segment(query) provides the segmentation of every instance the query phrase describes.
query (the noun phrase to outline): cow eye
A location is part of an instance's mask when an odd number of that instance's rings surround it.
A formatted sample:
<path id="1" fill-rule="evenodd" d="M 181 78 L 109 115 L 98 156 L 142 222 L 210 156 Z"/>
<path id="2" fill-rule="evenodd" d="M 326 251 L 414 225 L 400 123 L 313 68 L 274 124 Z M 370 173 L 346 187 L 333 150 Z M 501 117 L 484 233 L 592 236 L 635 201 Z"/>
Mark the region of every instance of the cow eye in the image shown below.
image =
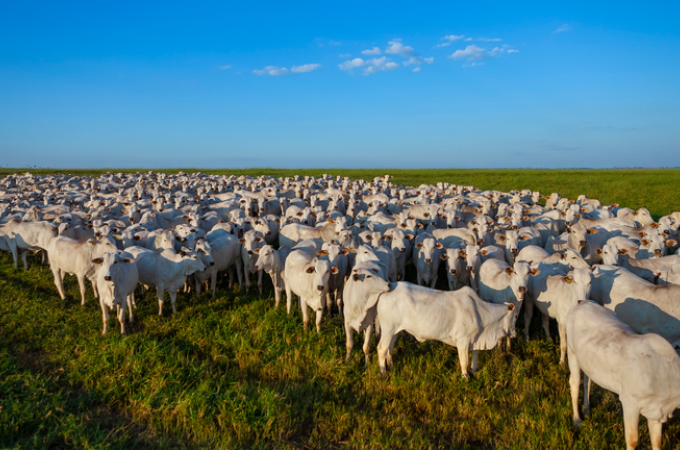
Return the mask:
<path id="1" fill-rule="evenodd" d="M 371 278 L 371 275 L 367 275 L 366 278 Z"/>

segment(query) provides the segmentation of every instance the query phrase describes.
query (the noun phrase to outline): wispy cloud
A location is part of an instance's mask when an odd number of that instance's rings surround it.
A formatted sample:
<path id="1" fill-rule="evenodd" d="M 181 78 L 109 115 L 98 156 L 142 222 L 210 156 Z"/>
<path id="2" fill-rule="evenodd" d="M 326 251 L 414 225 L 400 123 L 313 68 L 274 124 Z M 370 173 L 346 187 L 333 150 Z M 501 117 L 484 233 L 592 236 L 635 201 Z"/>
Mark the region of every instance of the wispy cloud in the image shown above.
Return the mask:
<path id="1" fill-rule="evenodd" d="M 346 61 L 338 66 L 341 70 L 350 70 L 359 68 L 363 68 L 363 74 L 368 75 L 380 72 L 390 71 L 399 68 L 398 64 L 389 60 L 388 58 L 384 56 L 380 58 L 374 58 L 365 60 L 361 58 L 355 58 L 355 59 Z"/>
<path id="2" fill-rule="evenodd" d="M 411 71 L 416 73 L 421 71 L 421 67 L 417 67 L 413 69 L 413 70 Z"/>
<path id="3" fill-rule="evenodd" d="M 219 67 L 220 70 L 224 70 L 232 68 L 232 66 L 230 65 L 224 65 Z"/>
<path id="4" fill-rule="evenodd" d="M 555 33 L 560 33 L 568 31 L 571 29 L 569 24 L 566 24 L 562 25 L 552 32 Z"/>
<path id="5" fill-rule="evenodd" d="M 348 58 L 352 55 L 349 53 L 345 54 L 340 54 L 339 57 L 342 58 Z"/>
<path id="6" fill-rule="evenodd" d="M 362 54 L 367 55 L 379 55 L 382 53 L 379 47 L 373 47 L 372 49 L 368 49 L 361 52 Z"/>
<path id="7" fill-rule="evenodd" d="M 478 41 L 485 42 L 499 42 L 503 40 L 500 38 L 479 38 Z"/>
<path id="8" fill-rule="evenodd" d="M 468 42 L 473 40 L 473 39 L 469 37 L 464 40 Z"/>
<path id="9" fill-rule="evenodd" d="M 337 46 L 341 45 L 341 42 L 337 41 L 331 41 L 333 40 L 329 41 L 329 45 L 332 45 Z"/>
<path id="10" fill-rule="evenodd" d="M 466 36 L 462 35 L 448 35 L 441 38 L 441 39 L 449 42 L 446 42 L 436 45 L 436 48 L 445 47 L 451 45 L 452 42 L 458 40 L 462 39 Z"/>
<path id="11" fill-rule="evenodd" d="M 253 70 L 253 73 L 259 76 L 267 75 L 274 76 L 280 76 L 287 75 L 291 73 L 305 73 L 313 71 L 321 67 L 321 64 L 304 64 L 306 65 L 294 66 L 290 69 L 283 67 L 270 66 L 266 66 L 263 70 Z"/>
<path id="12" fill-rule="evenodd" d="M 403 45 L 399 39 L 395 39 L 388 42 L 389 46 L 384 52 L 390 54 L 395 54 L 408 59 L 402 63 L 404 66 L 415 65 L 420 65 L 424 62 L 428 64 L 432 64 L 434 60 L 433 56 L 429 58 L 424 58 L 415 52 L 415 51 L 412 47 Z"/>
<path id="13" fill-rule="evenodd" d="M 495 57 L 507 53 L 516 53 L 520 51 L 512 49 L 505 45 L 501 47 L 494 47 L 493 49 L 489 50 L 479 47 L 473 44 L 474 45 L 469 45 L 463 50 L 457 50 L 449 56 L 449 58 L 456 59 L 462 59 L 469 62 L 480 61 L 485 59 Z M 480 63 L 466 65 L 472 67 L 482 64 Z"/>

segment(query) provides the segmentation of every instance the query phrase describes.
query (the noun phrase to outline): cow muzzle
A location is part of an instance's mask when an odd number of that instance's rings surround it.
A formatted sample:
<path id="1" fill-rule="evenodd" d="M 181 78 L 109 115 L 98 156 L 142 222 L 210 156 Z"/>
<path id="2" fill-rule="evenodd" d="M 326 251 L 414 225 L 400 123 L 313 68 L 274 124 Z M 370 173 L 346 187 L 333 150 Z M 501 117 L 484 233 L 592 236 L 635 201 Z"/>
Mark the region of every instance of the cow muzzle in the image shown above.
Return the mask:
<path id="1" fill-rule="evenodd" d="M 428 258 L 426 258 L 425 261 L 426 264 L 430 264 L 432 263 L 432 259 Z"/>
<path id="2" fill-rule="evenodd" d="M 580 248 L 581 247 L 585 247 L 587 243 L 586 242 L 585 240 L 581 240 L 579 243 Z"/>
<path id="3" fill-rule="evenodd" d="M 467 266 L 466 269 L 468 272 L 472 272 L 473 270 L 473 266 Z"/>
<path id="4" fill-rule="evenodd" d="M 654 253 L 655 257 L 659 257 L 662 256 L 662 250 L 658 249 L 654 250 Z"/>
<path id="5" fill-rule="evenodd" d="M 519 252 L 520 251 L 516 248 L 512 249 L 511 248 L 511 252 L 513 255 L 517 255 Z"/>
<path id="6" fill-rule="evenodd" d="M 450 269 L 450 274 L 454 274 L 453 275 L 457 274 L 457 270 L 453 269 L 451 271 Z"/>
<path id="7" fill-rule="evenodd" d="M 526 293 L 527 290 L 526 287 L 522 286 L 518 288 L 519 293 L 523 294 Z"/>
<path id="8" fill-rule="evenodd" d="M 211 265 L 211 267 L 215 265 L 215 262 L 213 261 L 211 261 L 209 265 L 210 267 Z"/>
<path id="9" fill-rule="evenodd" d="M 319 291 L 323 291 L 325 287 L 323 286 L 325 285 L 318 285 L 317 288 Z"/>

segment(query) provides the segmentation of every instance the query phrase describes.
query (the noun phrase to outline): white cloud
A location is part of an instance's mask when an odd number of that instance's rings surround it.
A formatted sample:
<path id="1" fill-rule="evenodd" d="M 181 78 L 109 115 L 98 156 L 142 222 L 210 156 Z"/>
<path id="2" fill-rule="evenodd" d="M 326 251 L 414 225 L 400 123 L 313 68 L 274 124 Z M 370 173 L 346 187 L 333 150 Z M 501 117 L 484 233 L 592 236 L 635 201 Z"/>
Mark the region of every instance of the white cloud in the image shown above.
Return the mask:
<path id="1" fill-rule="evenodd" d="M 421 67 L 417 67 L 413 69 L 413 70 L 411 71 L 416 73 L 421 71 Z"/>
<path id="2" fill-rule="evenodd" d="M 298 66 L 294 66 L 291 68 L 291 72 L 296 73 L 304 73 L 313 71 L 321 67 L 321 65 L 319 64 L 306 64 L 304 65 Z"/>
<path id="3" fill-rule="evenodd" d="M 335 41 L 331 41 L 333 40 L 329 41 L 329 44 L 332 45 L 337 46 L 341 45 L 341 42 Z"/>
<path id="4" fill-rule="evenodd" d="M 506 53 L 516 53 L 520 51 L 508 48 L 507 44 L 500 47 L 495 47 L 491 50 L 487 50 L 474 45 L 469 45 L 463 50 L 457 50 L 449 56 L 449 58 L 458 59 L 464 59 L 469 62 L 478 61 L 489 58 L 499 56 Z M 465 67 L 473 67 L 482 64 L 480 63 L 474 63 L 469 65 L 465 65 Z"/>
<path id="5" fill-rule="evenodd" d="M 484 59 L 486 56 L 486 51 L 483 49 L 474 45 L 468 45 L 465 50 L 457 50 L 448 58 L 459 59 L 464 58 L 468 60 L 475 60 Z"/>
<path id="6" fill-rule="evenodd" d="M 345 54 L 340 54 L 339 57 L 342 58 L 348 58 L 352 55 L 349 53 Z"/>
<path id="7" fill-rule="evenodd" d="M 220 70 L 224 70 L 232 68 L 232 66 L 230 65 L 223 65 L 225 66 L 220 66 L 219 68 Z"/>
<path id="8" fill-rule="evenodd" d="M 470 38 L 466 38 L 465 41 L 471 41 L 474 39 Z"/>
<path id="9" fill-rule="evenodd" d="M 556 29 L 553 33 L 558 33 L 565 32 L 570 30 L 570 25 L 568 24 L 564 24 Z"/>
<path id="10" fill-rule="evenodd" d="M 478 41 L 487 42 L 499 42 L 503 40 L 499 38 L 498 38 L 479 38 Z"/>
<path id="11" fill-rule="evenodd" d="M 405 46 L 397 39 L 394 40 L 387 43 L 390 45 L 385 51 L 385 53 L 392 54 L 396 54 L 403 57 L 410 57 L 416 54 L 413 48 L 409 46 Z"/>
<path id="12" fill-rule="evenodd" d="M 365 62 L 362 58 L 354 58 L 356 59 L 346 61 L 343 63 L 338 65 L 338 67 L 342 70 L 350 70 L 359 67 L 363 66 Z"/>
<path id="13" fill-rule="evenodd" d="M 267 75 L 274 76 L 280 76 L 287 75 L 291 73 L 303 73 L 310 72 L 317 69 L 322 66 L 319 64 L 307 64 L 299 66 L 294 66 L 290 69 L 283 67 L 270 66 L 266 66 L 263 70 L 253 70 L 253 73 L 259 76 Z"/>
<path id="14" fill-rule="evenodd" d="M 370 49 L 362 51 L 361 53 L 365 55 L 379 55 L 381 54 L 381 50 L 377 47 L 373 47 L 373 49 Z"/>
<path id="15" fill-rule="evenodd" d="M 449 41 L 436 45 L 436 48 L 445 47 L 451 45 L 452 42 L 458 40 L 462 39 L 466 36 L 462 35 L 448 35 L 440 39 L 445 40 Z"/>
<path id="16" fill-rule="evenodd" d="M 383 57 L 364 60 L 361 58 L 355 58 L 355 59 L 346 61 L 338 66 L 341 70 L 349 70 L 357 68 L 364 67 L 363 75 L 368 75 L 380 72 L 388 71 L 396 69 L 399 67 L 397 63 L 390 61 L 387 57 Z"/>
<path id="17" fill-rule="evenodd" d="M 434 61 L 434 57 L 429 57 L 431 58 L 423 58 L 423 61 L 428 64 L 432 64 Z"/>

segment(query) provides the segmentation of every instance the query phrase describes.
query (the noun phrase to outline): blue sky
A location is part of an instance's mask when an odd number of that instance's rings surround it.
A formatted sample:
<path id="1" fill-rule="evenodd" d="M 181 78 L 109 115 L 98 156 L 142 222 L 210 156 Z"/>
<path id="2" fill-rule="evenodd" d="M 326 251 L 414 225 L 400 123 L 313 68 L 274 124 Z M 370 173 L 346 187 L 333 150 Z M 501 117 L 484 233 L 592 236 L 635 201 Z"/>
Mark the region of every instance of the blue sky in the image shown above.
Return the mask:
<path id="1" fill-rule="evenodd" d="M 443 2 L 436 4 L 405 2 L 55 2 L 0 2 L 0 164 L 11 167 L 215 167 L 480 168 L 521 167 L 680 167 L 680 5 L 676 2 Z"/>

